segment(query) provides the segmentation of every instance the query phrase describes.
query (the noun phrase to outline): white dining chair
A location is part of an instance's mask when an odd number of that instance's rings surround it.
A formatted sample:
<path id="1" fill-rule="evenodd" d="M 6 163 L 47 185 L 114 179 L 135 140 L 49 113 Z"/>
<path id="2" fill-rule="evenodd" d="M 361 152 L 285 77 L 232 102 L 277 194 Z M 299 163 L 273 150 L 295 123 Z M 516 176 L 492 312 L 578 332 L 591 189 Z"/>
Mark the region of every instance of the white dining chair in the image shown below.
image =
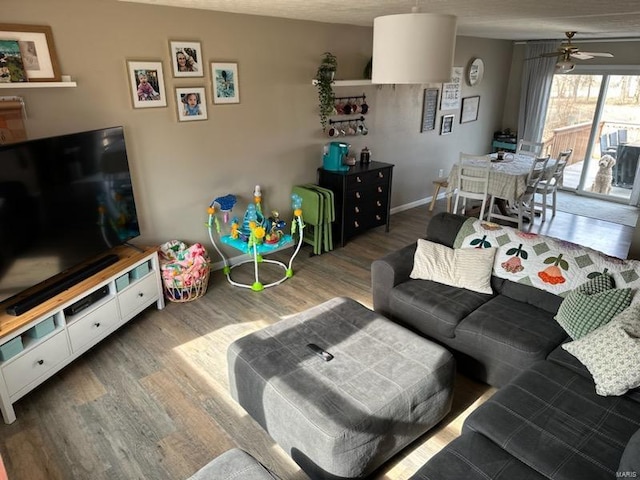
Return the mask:
<path id="1" fill-rule="evenodd" d="M 462 153 L 460 153 L 458 165 L 458 173 L 454 206 L 453 213 L 458 213 L 458 206 L 462 204 L 462 214 L 467 215 L 467 200 L 481 200 L 481 205 L 479 215 L 479 219 L 483 219 L 485 214 L 485 210 L 487 203 L 489 176 L 491 165 L 490 159 L 486 156 L 478 156 Z"/>
<path id="2" fill-rule="evenodd" d="M 548 169 L 549 173 L 544 178 L 539 181 L 535 191 L 534 202 L 534 207 L 541 207 L 541 214 L 542 222 L 546 221 L 546 210 L 552 207 L 552 217 L 555 217 L 556 213 L 557 189 L 562 185 L 562 181 L 564 170 L 567 165 L 572 154 L 572 148 L 561 152 L 552 167 Z M 551 203 L 548 202 L 548 196 L 551 196 Z"/>
<path id="3" fill-rule="evenodd" d="M 545 144 L 526 140 L 519 140 L 517 146 L 516 150 L 516 154 L 528 155 L 529 156 L 538 157 L 542 156 L 542 150 Z"/>
<path id="4" fill-rule="evenodd" d="M 528 211 L 530 222 L 530 229 L 533 224 L 535 217 L 535 204 L 534 197 L 540 181 L 548 174 L 547 166 L 551 156 L 547 155 L 542 157 L 536 157 L 532 163 L 531 167 L 527 176 L 526 187 L 525 192 L 518 198 L 517 202 L 518 218 L 517 216 L 518 229 L 522 231 L 524 224 L 524 212 Z"/>

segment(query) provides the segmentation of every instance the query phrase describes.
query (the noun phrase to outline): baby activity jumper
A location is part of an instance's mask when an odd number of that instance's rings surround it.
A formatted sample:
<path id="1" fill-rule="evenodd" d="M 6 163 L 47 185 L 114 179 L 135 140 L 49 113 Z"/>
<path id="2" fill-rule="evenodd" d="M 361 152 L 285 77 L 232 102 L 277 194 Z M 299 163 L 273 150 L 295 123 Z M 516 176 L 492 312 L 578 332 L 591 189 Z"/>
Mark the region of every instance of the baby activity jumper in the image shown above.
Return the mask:
<path id="1" fill-rule="evenodd" d="M 292 264 L 302 245 L 304 224 L 302 218 L 302 199 L 297 195 L 291 195 L 293 214 L 293 219 L 291 223 L 291 234 L 284 234 L 286 223 L 281 220 L 277 211 L 272 211 L 270 217 L 264 217 L 262 210 L 262 195 L 260 186 L 256 185 L 253 195 L 253 203 L 249 204 L 241 222 L 237 217 L 230 218 L 231 212 L 236 203 L 236 197 L 231 194 L 215 198 L 208 207 L 208 218 L 207 227 L 211 241 L 215 249 L 222 259 L 224 265 L 223 272 L 231 284 L 238 287 L 249 288 L 254 291 L 260 291 L 266 288 L 278 285 L 293 276 Z M 284 270 L 284 277 L 266 285 L 261 282 L 259 276 L 259 264 L 264 262 L 276 265 Z M 231 269 L 250 262 L 254 263 L 254 275 L 255 281 L 251 284 L 240 283 L 231 279 Z M 251 256 L 251 258 L 230 265 L 214 239 L 214 231 L 221 242 Z M 263 258 L 263 255 L 285 248 L 293 244 L 296 231 L 298 235 L 297 245 L 288 263 Z M 220 214 L 224 224 L 229 224 L 229 234 L 222 234 L 222 226 L 220 220 Z"/>

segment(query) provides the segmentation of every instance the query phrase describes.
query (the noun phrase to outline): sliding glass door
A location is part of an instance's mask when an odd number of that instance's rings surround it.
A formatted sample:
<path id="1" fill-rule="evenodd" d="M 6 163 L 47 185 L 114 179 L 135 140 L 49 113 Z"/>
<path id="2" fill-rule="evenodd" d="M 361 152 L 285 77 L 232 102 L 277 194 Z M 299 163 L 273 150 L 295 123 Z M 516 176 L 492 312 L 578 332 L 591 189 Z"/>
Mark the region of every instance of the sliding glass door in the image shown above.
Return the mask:
<path id="1" fill-rule="evenodd" d="M 627 203 L 637 203 L 640 180 L 636 174 L 640 152 L 640 75 L 615 75 L 606 74 L 556 74 L 554 78 L 543 137 L 545 148 L 552 156 L 568 148 L 573 148 L 572 160 L 565 171 L 564 187 L 611 200 Z"/>

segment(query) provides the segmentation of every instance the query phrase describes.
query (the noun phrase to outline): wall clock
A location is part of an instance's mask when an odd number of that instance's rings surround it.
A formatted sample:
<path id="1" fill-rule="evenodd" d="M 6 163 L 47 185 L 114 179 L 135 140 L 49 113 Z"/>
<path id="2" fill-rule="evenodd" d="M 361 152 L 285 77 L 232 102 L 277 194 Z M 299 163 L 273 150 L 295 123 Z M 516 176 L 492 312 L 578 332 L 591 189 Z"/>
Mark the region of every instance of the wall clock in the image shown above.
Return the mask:
<path id="1" fill-rule="evenodd" d="M 472 59 L 467 68 L 467 83 L 471 86 L 475 86 L 479 84 L 482 80 L 484 72 L 484 62 L 480 57 Z"/>

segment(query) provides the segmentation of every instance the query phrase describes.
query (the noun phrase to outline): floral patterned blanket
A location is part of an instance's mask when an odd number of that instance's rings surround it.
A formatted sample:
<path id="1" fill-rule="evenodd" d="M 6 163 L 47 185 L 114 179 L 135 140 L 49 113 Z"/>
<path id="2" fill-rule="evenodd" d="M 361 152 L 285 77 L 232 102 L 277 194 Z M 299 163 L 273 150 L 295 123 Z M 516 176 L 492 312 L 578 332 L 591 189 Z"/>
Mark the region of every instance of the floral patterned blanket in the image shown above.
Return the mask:
<path id="1" fill-rule="evenodd" d="M 569 242 L 538 234 L 523 232 L 514 228 L 471 218 L 464 223 L 454 242 L 454 248 L 497 248 L 493 269 L 493 274 L 498 277 L 533 286 L 564 297 L 571 291 L 595 276 L 606 273 L 614 277 L 616 288 L 640 288 L 640 260 L 623 260 L 608 256 L 595 250 Z M 640 295 L 634 295 L 633 303 L 640 300 Z"/>

